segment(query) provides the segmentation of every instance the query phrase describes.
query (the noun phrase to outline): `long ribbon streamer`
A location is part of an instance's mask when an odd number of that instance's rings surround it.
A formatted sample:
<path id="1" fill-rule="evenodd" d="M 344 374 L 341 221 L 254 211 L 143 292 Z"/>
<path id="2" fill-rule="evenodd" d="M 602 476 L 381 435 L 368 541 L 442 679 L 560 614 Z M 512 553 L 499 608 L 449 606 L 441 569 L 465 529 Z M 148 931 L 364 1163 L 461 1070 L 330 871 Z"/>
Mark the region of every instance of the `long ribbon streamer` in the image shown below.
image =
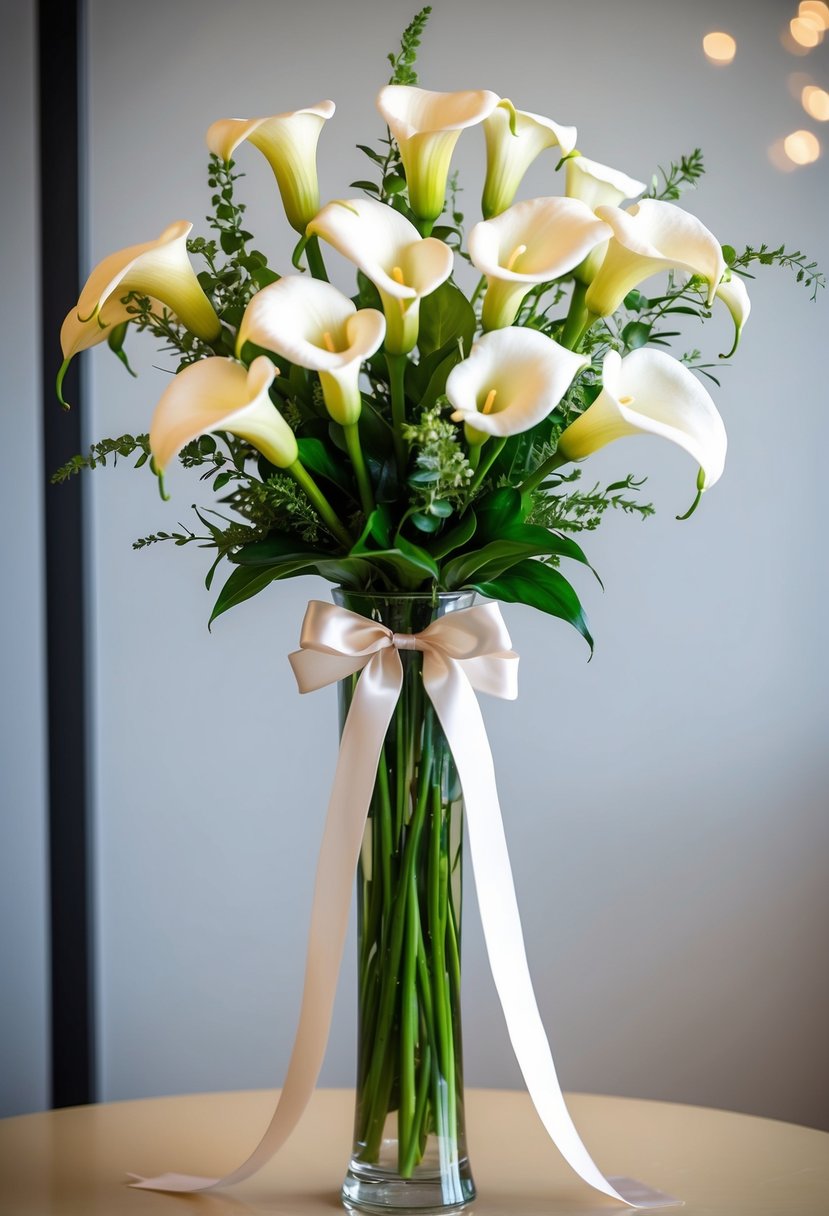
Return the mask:
<path id="1" fill-rule="evenodd" d="M 532 986 L 495 781 L 494 764 L 475 691 L 510 699 L 517 697 L 517 660 L 497 604 L 491 603 L 446 614 L 419 634 L 395 634 L 381 624 L 322 601 L 310 601 L 303 624 L 299 650 L 289 657 L 301 692 L 309 692 L 361 671 L 344 728 L 318 863 L 299 1025 L 282 1091 L 270 1123 L 257 1147 L 242 1165 L 225 1177 L 213 1178 L 168 1173 L 151 1179 L 130 1174 L 134 1187 L 180 1193 L 203 1191 L 238 1183 L 254 1174 L 280 1149 L 298 1123 L 314 1091 L 327 1044 L 344 945 L 353 881 L 383 743 L 402 687 L 403 672 L 399 649 L 423 651 L 423 681 L 454 757 L 464 795 L 473 872 L 489 962 L 514 1051 L 531 1098 L 550 1137 L 573 1170 L 593 1188 L 632 1207 L 651 1210 L 678 1205 L 682 1202 L 633 1179 L 604 1176 L 588 1153 L 567 1110 Z"/>

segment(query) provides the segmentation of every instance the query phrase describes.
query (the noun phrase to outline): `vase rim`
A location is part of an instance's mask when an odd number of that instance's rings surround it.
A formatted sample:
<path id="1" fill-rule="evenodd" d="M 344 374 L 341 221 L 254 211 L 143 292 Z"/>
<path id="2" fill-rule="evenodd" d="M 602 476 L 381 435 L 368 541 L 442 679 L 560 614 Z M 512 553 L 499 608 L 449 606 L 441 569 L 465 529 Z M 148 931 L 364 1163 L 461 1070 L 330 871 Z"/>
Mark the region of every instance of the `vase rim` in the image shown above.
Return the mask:
<path id="1" fill-rule="evenodd" d="M 403 591 L 383 592 L 356 590 L 338 585 L 333 588 L 333 595 L 351 596 L 375 600 L 412 600 L 434 602 L 444 600 L 458 599 L 468 597 L 473 599 L 476 593 L 474 589 L 465 589 L 454 591 L 422 592 L 407 592 Z"/>

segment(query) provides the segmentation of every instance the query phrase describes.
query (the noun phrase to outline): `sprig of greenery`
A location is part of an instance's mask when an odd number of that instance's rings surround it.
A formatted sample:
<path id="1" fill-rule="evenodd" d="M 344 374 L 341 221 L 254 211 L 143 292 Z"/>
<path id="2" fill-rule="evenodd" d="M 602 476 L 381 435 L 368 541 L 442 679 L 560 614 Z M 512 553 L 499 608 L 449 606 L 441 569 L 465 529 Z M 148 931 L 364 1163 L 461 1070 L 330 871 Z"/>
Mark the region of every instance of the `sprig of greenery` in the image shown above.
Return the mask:
<path id="1" fill-rule="evenodd" d="M 679 162 L 671 161 L 668 170 L 658 165 L 657 172 L 652 175 L 650 187 L 643 197 L 674 202 L 688 189 L 694 189 L 705 172 L 702 150 L 696 147 L 690 154 L 681 156 Z"/>
<path id="2" fill-rule="evenodd" d="M 603 488 L 597 483 L 588 491 L 577 489 L 567 490 L 562 493 L 535 491 L 528 522 L 563 532 L 595 531 L 608 509 L 619 510 L 628 515 L 638 515 L 643 520 L 656 513 L 653 505 L 628 496 L 639 491 L 646 479 L 637 480 L 632 473 L 624 478 Z M 556 475 L 556 485 L 564 486 L 578 482 L 581 477 L 581 469 L 575 469 L 568 474 Z"/>
<path id="3" fill-rule="evenodd" d="M 756 277 L 748 272 L 748 267 L 755 263 L 766 266 L 775 264 L 795 272 L 796 282 L 803 283 L 806 288 L 813 288 L 812 301 L 817 298 L 818 291 L 826 286 L 826 275 L 818 269 L 816 261 L 808 261 L 808 255 L 798 250 L 790 252 L 782 244 L 775 249 L 771 249 L 765 244 L 761 244 L 757 250 L 748 244 L 739 255 L 733 246 L 727 245 L 722 246 L 725 260 L 731 270 L 750 278 Z"/>
<path id="4" fill-rule="evenodd" d="M 442 398 L 433 406 L 423 411 L 418 422 L 404 426 L 403 435 L 412 448 L 414 468 L 408 479 L 411 505 L 422 514 L 439 518 L 449 516 L 454 508 L 464 505 L 468 486 L 473 476 L 473 470 L 460 442 L 461 430 L 446 417 L 446 399 Z"/>
<path id="5" fill-rule="evenodd" d="M 145 434 L 134 436 L 126 434 L 119 437 L 104 439 L 91 445 L 87 454 L 76 455 L 53 473 L 50 479 L 51 484 L 61 484 L 85 469 L 93 469 L 100 466 L 106 466 L 109 456 L 113 457 L 113 464 L 116 464 L 119 457 L 124 458 L 131 456 L 137 451 L 139 455 L 133 467 L 141 467 L 150 460 L 149 436 Z"/>
<path id="6" fill-rule="evenodd" d="M 179 356 L 178 370 L 215 353 L 211 346 L 186 329 L 166 307 L 160 307 L 148 297 L 131 291 L 121 300 L 130 316 L 130 324 L 138 333 L 149 332 L 159 341 L 159 352 Z"/>
<path id="7" fill-rule="evenodd" d="M 401 38 L 399 54 L 389 53 L 387 57 L 392 67 L 392 73 L 388 84 L 413 86 L 418 84 L 418 76 L 414 66 L 417 58 L 417 50 L 420 45 L 424 29 L 432 11 L 432 7 L 427 5 L 418 12 L 404 31 Z"/>

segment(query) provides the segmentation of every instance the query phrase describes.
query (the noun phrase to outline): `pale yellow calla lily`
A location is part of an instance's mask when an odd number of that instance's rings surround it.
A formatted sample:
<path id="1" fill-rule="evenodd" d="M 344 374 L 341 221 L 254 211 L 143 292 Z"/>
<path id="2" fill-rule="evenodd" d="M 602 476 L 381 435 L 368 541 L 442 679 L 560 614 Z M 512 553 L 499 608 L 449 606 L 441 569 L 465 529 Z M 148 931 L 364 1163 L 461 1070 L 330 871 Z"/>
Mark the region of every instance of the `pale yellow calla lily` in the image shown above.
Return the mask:
<path id="1" fill-rule="evenodd" d="M 505 211 L 512 203 L 519 185 L 531 163 L 547 148 L 559 146 L 563 155 L 569 154 L 575 146 L 577 135 L 576 128 L 561 125 L 541 115 L 515 109 L 510 99 L 502 99 L 484 122 L 487 156 L 487 168 L 482 200 L 483 216 L 488 219 Z"/>
<path id="2" fill-rule="evenodd" d="M 708 488 L 718 480 L 724 468 L 727 440 L 724 424 L 709 394 L 686 366 L 666 353 L 641 347 L 622 359 L 617 351 L 610 351 L 604 359 L 602 391 L 590 407 L 563 432 L 558 441 L 558 453 L 568 460 L 580 460 L 618 438 L 634 434 L 651 434 L 665 438 L 681 447 L 695 459 L 701 470 L 700 490 Z"/>
<path id="3" fill-rule="evenodd" d="M 554 280 L 567 273 L 584 260 L 596 246 L 606 242 L 613 231 L 583 203 L 573 199 L 552 197 L 529 200 L 515 204 L 499 215 L 474 226 L 469 235 L 468 248 L 471 261 L 487 279 L 487 289 L 483 305 L 482 320 L 484 329 L 491 330 L 511 325 L 526 294 L 534 284 Z"/>
<path id="4" fill-rule="evenodd" d="M 240 143 L 246 139 L 264 154 L 274 172 L 288 221 L 297 232 L 304 233 L 306 225 L 319 209 L 319 190 L 316 161 L 317 143 L 324 124 L 335 113 L 335 102 L 326 100 L 306 108 L 269 117 L 249 119 L 222 119 L 212 124 L 207 133 L 207 144 L 210 151 L 225 161 L 229 161 Z"/>
<path id="5" fill-rule="evenodd" d="M 751 309 L 751 305 L 748 293 L 743 280 L 739 275 L 731 274 L 729 279 L 723 279 L 717 287 L 716 297 L 722 300 L 730 312 L 735 325 L 735 335 L 733 344 L 730 350 L 720 357 L 729 358 L 735 352 L 739 344 L 743 328 L 749 316 Z"/>
<path id="6" fill-rule="evenodd" d="M 600 206 L 618 206 L 626 199 L 635 198 L 646 189 L 646 184 L 630 177 L 626 174 L 576 153 L 568 157 L 565 167 L 566 182 L 565 193 L 567 197 L 579 199 L 593 210 Z M 595 248 L 582 263 L 574 269 L 574 277 L 587 286 L 591 283 L 604 258 L 607 246 L 603 244 Z"/>
<path id="7" fill-rule="evenodd" d="M 382 343 L 386 327 L 384 315 L 375 309 L 357 309 L 351 300 L 329 283 L 300 276 L 288 276 L 264 288 L 253 297 L 242 319 L 237 342 L 237 354 L 247 341 L 274 352 L 294 364 L 318 372 L 327 409 L 333 419 L 344 426 L 355 423 L 360 415 L 362 402 L 358 383 L 362 362 L 376 352 Z"/>
<path id="8" fill-rule="evenodd" d="M 393 208 L 375 200 L 356 199 L 330 203 L 308 224 L 308 235 L 318 235 L 361 269 L 377 288 L 382 300 L 387 325 L 386 350 L 391 354 L 404 354 L 412 350 L 417 341 L 420 299 L 433 291 L 450 276 L 453 268 L 453 252 L 445 243 L 435 238 L 422 238 L 413 224 Z"/>
<path id="9" fill-rule="evenodd" d="M 167 306 L 182 324 L 197 336 L 209 342 L 217 338 L 221 330 L 219 318 L 201 287 L 187 255 L 186 242 L 193 224 L 181 220 L 166 228 L 156 240 L 131 246 L 105 257 L 92 271 L 84 286 L 77 304 L 64 319 L 60 335 L 64 362 L 58 377 L 58 392 L 69 362 L 75 354 L 107 339 L 112 327 L 130 319 L 132 315 L 120 301 L 133 291 Z"/>
<path id="10" fill-rule="evenodd" d="M 294 434 L 269 397 L 269 389 L 278 372 L 266 355 L 256 358 L 247 371 L 234 360 L 216 356 L 189 365 L 176 375 L 158 402 L 150 428 L 150 447 L 159 470 L 163 470 L 186 444 L 208 432 L 227 431 L 249 442 L 276 467 L 289 468 L 298 460 L 298 447 Z"/>
<path id="11" fill-rule="evenodd" d="M 708 303 L 712 301 L 725 268 L 721 246 L 712 233 L 695 217 L 671 203 L 648 198 L 625 209 L 602 205 L 596 207 L 596 214 L 614 230 L 605 256 L 586 294 L 585 305 L 593 316 L 606 316 L 613 313 L 629 291 L 654 274 L 664 269 L 679 268 L 700 276 L 708 282 Z"/>
<path id="12" fill-rule="evenodd" d="M 472 445 L 483 443 L 489 435 L 505 437 L 524 432 L 543 420 L 556 407 L 577 374 L 589 364 L 589 359 L 566 349 L 537 330 L 520 327 L 507 327 L 484 335 L 474 343 L 469 357 L 452 368 L 446 383 L 446 394 L 454 410 L 453 421 L 464 422 L 467 441 Z"/>
<path id="13" fill-rule="evenodd" d="M 451 92 L 436 92 L 406 85 L 389 85 L 380 90 L 377 100 L 377 106 L 398 145 L 406 175 L 410 205 L 415 215 L 428 224 L 434 222 L 444 209 L 449 168 L 454 147 L 462 130 L 486 120 L 500 100 L 497 94 L 486 90 Z"/>

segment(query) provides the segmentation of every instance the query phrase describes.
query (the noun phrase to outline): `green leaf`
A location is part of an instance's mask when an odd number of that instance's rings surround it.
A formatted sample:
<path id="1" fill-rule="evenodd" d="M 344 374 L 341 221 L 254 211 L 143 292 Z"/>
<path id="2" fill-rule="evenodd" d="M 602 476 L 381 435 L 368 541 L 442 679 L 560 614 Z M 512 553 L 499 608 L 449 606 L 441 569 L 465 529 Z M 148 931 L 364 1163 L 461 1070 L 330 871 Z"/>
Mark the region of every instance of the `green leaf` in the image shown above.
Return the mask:
<path id="1" fill-rule="evenodd" d="M 404 557 L 414 566 L 418 569 L 424 571 L 436 580 L 439 576 L 438 568 L 433 556 L 424 549 L 398 534 L 395 541 L 395 546 Z"/>
<path id="2" fill-rule="evenodd" d="M 380 193 L 380 190 L 376 183 L 364 180 L 359 180 L 351 183 L 349 188 L 360 189 L 372 193 L 376 195 Z"/>
<path id="3" fill-rule="evenodd" d="M 300 460 L 308 470 L 325 478 L 353 497 L 354 493 L 354 485 L 344 464 L 336 460 L 330 450 L 321 439 L 313 437 L 304 437 L 297 440 Z"/>
<path id="4" fill-rule="evenodd" d="M 459 339 L 463 343 L 464 353 L 468 353 L 477 325 L 474 309 L 464 294 L 451 281 L 447 281 L 421 301 L 418 346 L 421 358 Z"/>
<path id="5" fill-rule="evenodd" d="M 540 562 L 529 559 L 514 566 L 499 578 L 474 583 L 474 588 L 486 597 L 509 603 L 522 603 L 559 618 L 574 626 L 587 642 L 592 654 L 593 642 L 582 607 L 575 591 L 567 580 L 556 570 Z"/>
<path id="6" fill-rule="evenodd" d="M 463 554 L 447 564 L 443 571 L 443 581 L 449 591 L 467 585 L 473 576 L 477 579 L 489 579 L 497 577 L 506 570 L 527 558 L 551 556 L 567 557 L 589 566 L 587 559 L 580 547 L 568 537 L 559 536 L 542 527 L 525 525 L 510 529 L 509 534 L 476 550 Z"/>
<path id="7" fill-rule="evenodd" d="M 461 549 L 470 541 L 475 532 L 477 525 L 477 519 L 474 511 L 470 509 L 464 515 L 457 525 L 431 543 L 430 550 L 433 556 L 438 559 L 444 557 L 456 549 Z"/>
<path id="8" fill-rule="evenodd" d="M 208 624 L 208 629 L 216 619 L 230 608 L 252 597 L 280 576 L 278 569 L 256 567 L 252 568 L 245 567 L 234 570 L 224 585 L 213 608 Z"/>
<path id="9" fill-rule="evenodd" d="M 432 533 L 438 530 L 440 526 L 440 521 L 432 516 L 419 512 L 414 512 L 409 517 L 416 528 L 426 533 Z"/>
<path id="10" fill-rule="evenodd" d="M 478 521 L 478 527 L 483 540 L 500 540 L 511 526 L 521 523 L 526 513 L 520 491 L 511 487 L 505 487 L 494 491 L 476 502 L 476 510 Z"/>
<path id="11" fill-rule="evenodd" d="M 639 291 L 634 289 L 625 296 L 624 301 L 624 307 L 630 311 L 641 311 L 650 306 L 651 301 Z"/>
<path id="12" fill-rule="evenodd" d="M 622 339 L 628 349 L 633 350 L 644 346 L 650 338 L 652 326 L 644 322 L 634 321 L 629 323 L 622 329 L 621 334 Z"/>

